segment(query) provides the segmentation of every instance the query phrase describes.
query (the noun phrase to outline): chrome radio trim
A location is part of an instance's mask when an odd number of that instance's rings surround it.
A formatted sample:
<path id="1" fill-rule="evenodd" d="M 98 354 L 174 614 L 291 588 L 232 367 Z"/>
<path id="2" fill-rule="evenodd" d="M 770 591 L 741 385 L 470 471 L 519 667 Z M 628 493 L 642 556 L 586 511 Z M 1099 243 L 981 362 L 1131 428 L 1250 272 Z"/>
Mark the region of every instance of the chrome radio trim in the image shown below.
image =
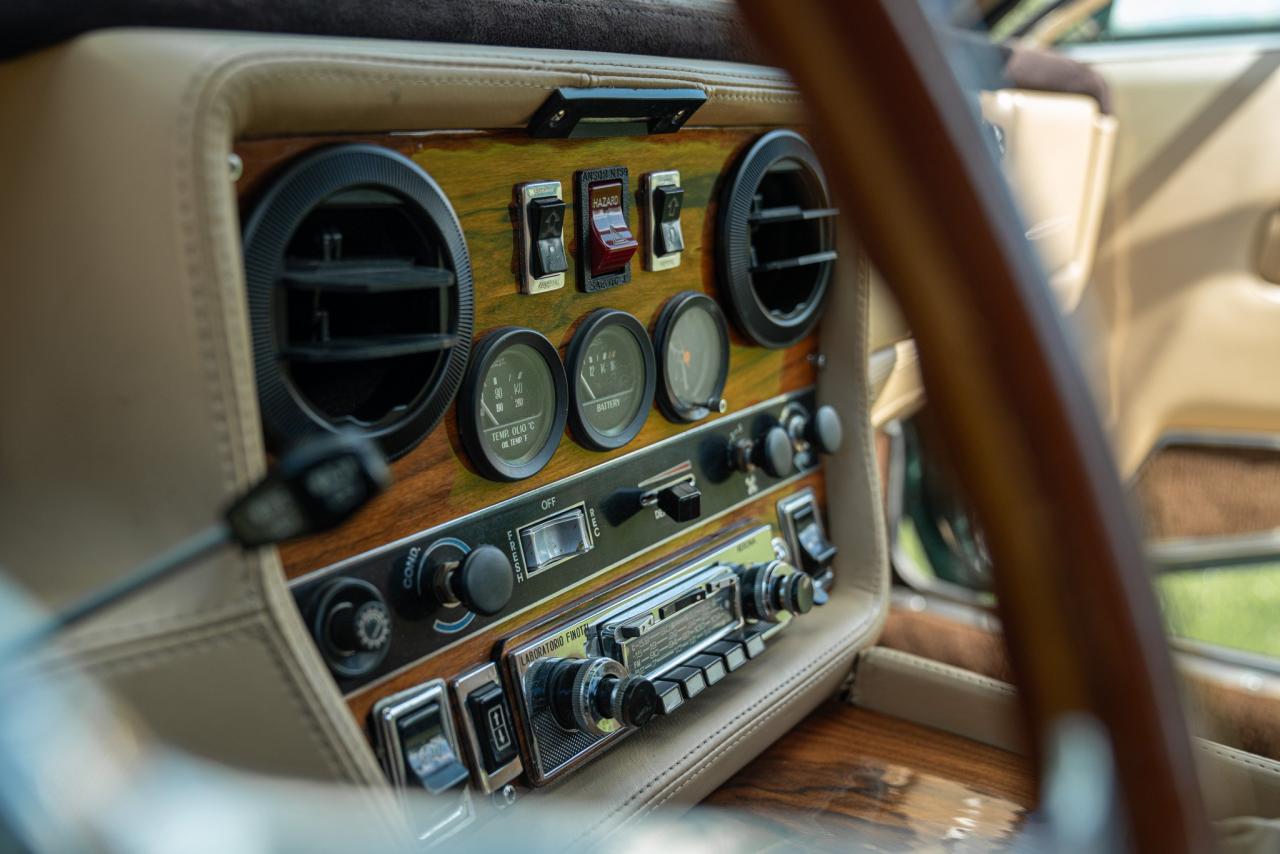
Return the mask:
<path id="1" fill-rule="evenodd" d="M 379 757 L 384 768 L 408 814 L 412 817 L 407 800 L 409 783 L 404 774 L 402 745 L 396 725 L 397 720 L 407 714 L 435 702 L 439 707 L 442 733 L 459 762 L 466 763 L 455 725 L 454 716 L 445 683 L 442 679 L 434 679 L 380 700 L 372 708 L 371 716 Z M 429 827 L 414 827 L 418 841 L 433 845 L 470 823 L 476 815 L 469 788 L 463 785 L 457 795 L 458 803 L 453 810 Z"/>
<path id="2" fill-rule="evenodd" d="M 774 528 L 762 523 L 713 546 L 674 569 L 625 596 L 578 615 L 505 653 L 502 660 L 519 706 L 518 715 L 527 751 L 524 774 L 533 785 L 542 785 L 583 764 L 616 741 L 629 735 L 633 730 L 621 726 L 598 737 L 565 730 L 546 720 L 552 717 L 537 689 L 538 681 L 533 677 L 539 664 L 549 659 L 613 657 L 612 640 L 604 631 L 706 584 L 731 584 L 737 593 L 733 622 L 700 639 L 642 676 L 656 677 L 705 650 L 710 645 L 748 625 L 741 608 L 741 585 L 735 569 L 740 566 L 768 562 L 775 559 Z M 536 731 L 540 726 L 564 741 L 555 746 L 561 759 L 551 760 Z M 770 636 L 791 620 L 791 615 L 783 611 L 779 624 L 770 627 Z"/>

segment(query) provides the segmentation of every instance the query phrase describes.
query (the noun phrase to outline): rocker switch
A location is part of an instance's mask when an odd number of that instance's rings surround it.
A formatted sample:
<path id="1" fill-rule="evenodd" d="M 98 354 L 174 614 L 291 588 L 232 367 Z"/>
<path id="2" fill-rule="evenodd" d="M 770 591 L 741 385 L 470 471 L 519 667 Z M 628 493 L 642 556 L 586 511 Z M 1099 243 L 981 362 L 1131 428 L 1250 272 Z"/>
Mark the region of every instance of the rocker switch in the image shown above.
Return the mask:
<path id="1" fill-rule="evenodd" d="M 535 279 L 566 272 L 568 266 L 563 237 L 565 202 L 557 197 L 539 197 L 529 201 L 527 213 L 533 250 L 530 254 L 531 271 Z"/>
<path id="2" fill-rule="evenodd" d="M 658 186 L 653 191 L 653 205 L 655 217 L 655 255 L 660 257 L 683 251 L 684 243 L 680 222 L 684 189 L 676 186 Z"/>
<path id="3" fill-rule="evenodd" d="M 592 183 L 588 188 L 588 201 L 590 212 L 591 276 L 602 276 L 622 272 L 640 245 L 630 230 L 623 204 L 624 186 L 620 180 Z"/>

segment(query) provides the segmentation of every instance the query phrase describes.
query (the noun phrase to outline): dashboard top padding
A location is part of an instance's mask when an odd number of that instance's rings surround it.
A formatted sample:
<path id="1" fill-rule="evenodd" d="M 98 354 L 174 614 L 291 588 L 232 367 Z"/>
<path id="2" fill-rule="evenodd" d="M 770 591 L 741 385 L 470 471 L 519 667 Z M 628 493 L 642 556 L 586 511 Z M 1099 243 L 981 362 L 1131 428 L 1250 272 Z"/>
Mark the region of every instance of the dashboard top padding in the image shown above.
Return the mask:
<path id="1" fill-rule="evenodd" d="M 268 4 L 247 0 L 46 0 L 10 0 L 0 6 L 0 59 L 45 47 L 86 32 L 113 27 L 163 27 L 374 38 L 481 45 L 561 49 L 746 62 L 760 59 L 733 4 L 724 0 L 610 0 L 468 0 L 382 0 L 375 16 L 363 0 L 274 0 Z"/>

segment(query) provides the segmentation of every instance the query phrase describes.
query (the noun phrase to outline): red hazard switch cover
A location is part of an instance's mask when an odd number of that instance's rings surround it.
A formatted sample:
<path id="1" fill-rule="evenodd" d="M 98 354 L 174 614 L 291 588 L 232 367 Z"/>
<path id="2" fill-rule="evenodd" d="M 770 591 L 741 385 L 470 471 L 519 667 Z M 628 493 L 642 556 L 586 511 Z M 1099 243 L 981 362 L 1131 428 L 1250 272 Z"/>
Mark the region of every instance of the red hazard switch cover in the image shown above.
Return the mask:
<path id="1" fill-rule="evenodd" d="M 601 276 L 619 272 L 624 269 L 639 246 L 629 227 L 623 207 L 624 184 L 619 181 L 606 181 L 591 184 L 588 189 L 588 201 L 590 212 L 591 276 Z"/>

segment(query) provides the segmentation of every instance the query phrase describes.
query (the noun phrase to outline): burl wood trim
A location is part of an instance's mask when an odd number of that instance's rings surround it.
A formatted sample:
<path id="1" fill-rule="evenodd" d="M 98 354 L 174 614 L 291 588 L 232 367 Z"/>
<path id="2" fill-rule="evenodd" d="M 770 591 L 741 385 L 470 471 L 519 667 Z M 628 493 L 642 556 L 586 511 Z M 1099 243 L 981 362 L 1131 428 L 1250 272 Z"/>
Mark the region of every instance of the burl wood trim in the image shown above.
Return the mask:
<path id="1" fill-rule="evenodd" d="M 821 474 L 811 474 L 792 485 L 752 501 L 718 519 L 715 524 L 694 529 L 658 550 L 537 606 L 509 622 L 490 627 L 483 632 L 456 645 L 427 657 L 384 680 L 362 688 L 347 696 L 347 702 L 357 720 L 364 721 L 376 700 L 434 678 L 450 679 L 478 665 L 497 660 L 500 649 L 507 643 L 536 633 L 562 615 L 618 597 L 644 584 L 680 563 L 682 558 L 703 550 L 737 523 L 747 528 L 752 521 L 776 524 L 775 504 L 779 498 L 810 486 L 820 504 L 825 504 L 824 483 Z"/>
<path id="2" fill-rule="evenodd" d="M 629 311 L 651 330 L 662 305 L 674 294 L 688 289 L 715 295 L 714 223 L 720 181 L 740 152 L 766 129 L 691 129 L 669 135 L 593 140 L 535 140 L 518 131 L 295 138 L 245 141 L 235 147 L 245 166 L 237 189 L 246 212 L 274 173 L 294 157 L 318 146 L 339 142 L 369 142 L 394 148 L 422 166 L 447 193 L 464 230 L 475 275 L 476 334 L 507 324 L 537 328 L 564 352 L 577 323 L 594 309 L 608 307 Z M 687 246 L 678 269 L 654 273 L 644 271 L 640 253 L 632 260 L 632 283 L 593 294 L 578 292 L 572 262 L 565 289 L 535 296 L 518 293 L 511 201 L 514 184 L 532 180 L 561 180 L 569 208 L 564 230 L 570 253 L 576 257 L 573 181 L 575 169 L 616 165 L 628 166 L 631 192 L 637 192 L 642 173 L 678 168 L 685 192 L 682 222 Z M 567 431 L 548 467 L 530 479 L 508 484 L 490 482 L 473 470 L 460 443 L 453 407 L 429 437 L 392 466 L 395 484 L 354 520 L 331 533 L 284 546 L 280 553 L 287 577 L 293 578 L 558 480 L 679 433 L 690 426 L 670 423 L 654 407 L 641 433 L 624 448 L 609 452 L 590 451 L 576 444 Z M 730 372 L 725 393 L 730 415 L 754 404 L 815 383 L 817 374 L 809 357 L 817 348 L 815 336 L 783 351 L 752 346 L 731 328 Z M 632 204 L 632 227 L 639 230 L 643 207 Z"/>
<path id="3" fill-rule="evenodd" d="M 1153 539 L 1224 536 L 1253 534 L 1280 528 L 1280 452 L 1260 449 L 1174 445 L 1159 450 L 1139 471 L 1134 487 L 1142 509 L 1146 535 Z"/>
<path id="4" fill-rule="evenodd" d="M 1011 841 L 1036 801 L 1035 782 L 1026 758 L 950 734 L 833 701 L 820 708 L 711 795 L 704 804 L 728 808 L 757 827 L 762 851 L 773 841 L 804 850 L 946 850 L 958 843 L 983 849 Z"/>

